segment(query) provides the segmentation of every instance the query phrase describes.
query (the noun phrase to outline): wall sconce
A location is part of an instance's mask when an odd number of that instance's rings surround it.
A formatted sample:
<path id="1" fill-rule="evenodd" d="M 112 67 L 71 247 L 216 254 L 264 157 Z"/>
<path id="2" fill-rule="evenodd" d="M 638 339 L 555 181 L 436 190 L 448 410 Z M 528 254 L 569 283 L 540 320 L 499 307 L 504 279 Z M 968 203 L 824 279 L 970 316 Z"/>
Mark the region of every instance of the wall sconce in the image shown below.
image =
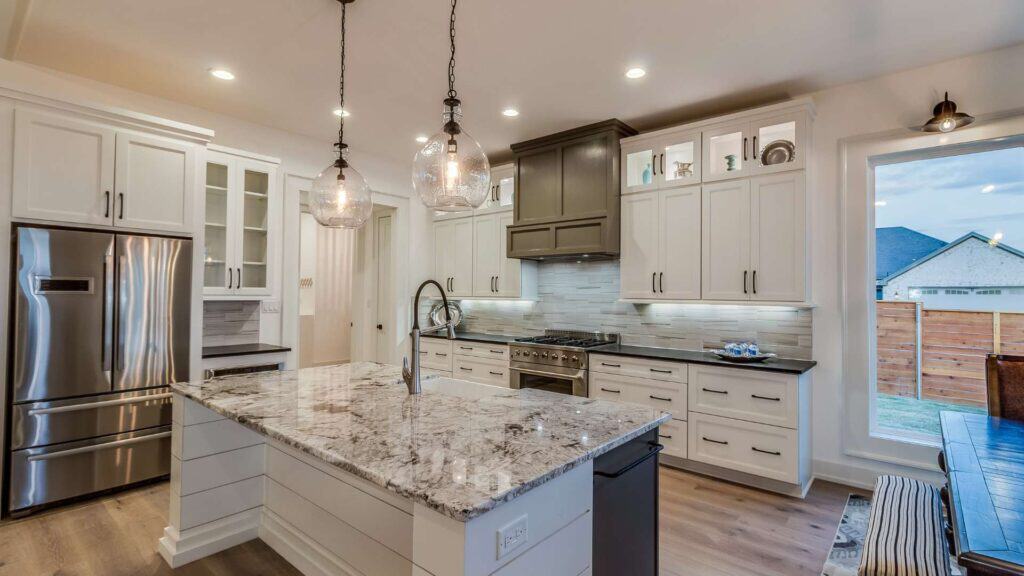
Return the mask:
<path id="1" fill-rule="evenodd" d="M 944 100 L 936 105 L 933 110 L 933 117 L 922 126 L 921 130 L 925 132 L 950 132 L 958 128 L 971 124 L 976 119 L 968 114 L 956 112 L 956 104 L 948 99 L 948 92 L 946 92 Z"/>

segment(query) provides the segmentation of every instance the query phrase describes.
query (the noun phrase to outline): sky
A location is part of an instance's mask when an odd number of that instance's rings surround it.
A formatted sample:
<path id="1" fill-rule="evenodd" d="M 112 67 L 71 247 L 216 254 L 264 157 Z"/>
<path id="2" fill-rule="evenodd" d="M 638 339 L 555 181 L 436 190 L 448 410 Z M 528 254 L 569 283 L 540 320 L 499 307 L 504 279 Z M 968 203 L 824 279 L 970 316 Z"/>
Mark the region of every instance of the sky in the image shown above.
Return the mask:
<path id="1" fill-rule="evenodd" d="M 876 203 L 876 227 L 903 226 L 949 242 L 973 230 L 991 238 L 997 233 L 1003 233 L 1002 243 L 1024 251 L 1024 146 L 1006 149 L 880 166 L 875 169 Z"/>

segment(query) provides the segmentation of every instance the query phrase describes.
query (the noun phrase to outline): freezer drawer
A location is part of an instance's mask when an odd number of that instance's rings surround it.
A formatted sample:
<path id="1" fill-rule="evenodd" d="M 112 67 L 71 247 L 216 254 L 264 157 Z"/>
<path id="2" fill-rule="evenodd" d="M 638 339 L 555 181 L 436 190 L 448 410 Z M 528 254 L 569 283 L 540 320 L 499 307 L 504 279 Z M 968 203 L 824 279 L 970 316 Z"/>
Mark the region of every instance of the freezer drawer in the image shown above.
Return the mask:
<path id="1" fill-rule="evenodd" d="M 83 441 L 60 444 L 42 448 L 32 448 L 11 452 L 9 507 L 11 512 L 162 476 L 169 473 L 171 454 L 171 435 L 170 426 L 115 435 Z"/>
<path id="2" fill-rule="evenodd" d="M 171 393 L 169 388 L 163 387 L 149 390 L 99 395 L 85 398 L 14 405 L 12 409 L 11 450 L 75 441 L 171 424 Z"/>

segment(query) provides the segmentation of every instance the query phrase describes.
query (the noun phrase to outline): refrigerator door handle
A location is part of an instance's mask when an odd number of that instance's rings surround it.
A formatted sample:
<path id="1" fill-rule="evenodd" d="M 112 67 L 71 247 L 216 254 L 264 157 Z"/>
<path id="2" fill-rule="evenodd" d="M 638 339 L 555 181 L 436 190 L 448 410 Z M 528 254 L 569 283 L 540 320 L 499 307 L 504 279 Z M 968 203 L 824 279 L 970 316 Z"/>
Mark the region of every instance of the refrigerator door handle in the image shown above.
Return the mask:
<path id="1" fill-rule="evenodd" d="M 102 407 L 115 406 L 166 399 L 172 397 L 173 393 L 166 393 L 154 394 L 104 401 L 45 408 L 33 409 L 28 411 L 28 415 L 32 416 L 62 413 L 97 409 Z"/>
<path id="2" fill-rule="evenodd" d="M 109 384 L 112 378 L 111 372 L 112 368 L 112 338 L 114 326 L 114 277 L 113 254 L 108 252 L 104 257 L 103 268 L 101 300 L 102 318 L 101 336 L 102 340 L 101 357 L 101 365 Z"/>
<path id="3" fill-rule="evenodd" d="M 94 452 L 107 449 L 170 437 L 173 432 L 167 431 L 137 437 L 69 449 L 60 451 L 29 456 L 26 461 L 31 462 L 43 460 L 48 460 L 85 453 Z"/>

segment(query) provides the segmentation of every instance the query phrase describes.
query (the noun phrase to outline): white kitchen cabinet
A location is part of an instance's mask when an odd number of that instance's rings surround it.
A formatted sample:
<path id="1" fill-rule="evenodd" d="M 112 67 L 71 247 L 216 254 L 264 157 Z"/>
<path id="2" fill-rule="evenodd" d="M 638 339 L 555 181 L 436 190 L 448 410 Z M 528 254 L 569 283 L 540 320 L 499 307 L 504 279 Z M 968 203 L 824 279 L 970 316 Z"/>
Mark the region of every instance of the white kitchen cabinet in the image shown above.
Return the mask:
<path id="1" fill-rule="evenodd" d="M 277 268 L 277 255 L 274 248 L 279 232 L 279 212 L 281 201 L 277 188 L 277 165 L 272 159 L 248 157 L 241 152 L 221 149 L 208 151 L 206 169 L 205 204 L 204 295 L 210 298 L 223 297 L 271 297 L 273 288 L 271 281 Z"/>
<path id="2" fill-rule="evenodd" d="M 434 221 L 435 269 L 434 278 L 440 282 L 450 297 L 470 297 L 502 299 L 536 298 L 536 264 L 506 257 L 507 251 L 507 227 L 512 223 L 513 214 L 510 210 Z"/>
<path id="3" fill-rule="evenodd" d="M 720 300 L 780 302 L 798 302 L 806 299 L 806 205 L 803 170 L 736 180 L 704 185 L 702 197 L 702 293 L 705 300 Z"/>
<path id="4" fill-rule="evenodd" d="M 620 275 L 620 296 L 625 299 L 695 300 L 701 297 L 700 263 L 701 251 L 701 186 L 690 186 L 627 195 L 622 197 L 622 221 Z"/>
<path id="5" fill-rule="evenodd" d="M 706 128 L 703 133 L 703 183 L 746 176 L 760 175 L 803 168 L 808 150 L 807 125 L 808 115 L 804 110 L 777 115 L 740 120 Z M 764 154 L 769 147 L 778 148 L 775 153 Z M 785 153 L 782 148 L 791 147 L 792 153 Z"/>
<path id="6" fill-rule="evenodd" d="M 514 181 L 515 169 L 514 164 L 509 163 L 493 167 L 491 171 L 490 191 L 486 202 L 475 210 L 473 214 L 480 214 L 513 209 L 514 195 Z"/>
<path id="7" fill-rule="evenodd" d="M 621 151 L 623 169 L 620 189 L 622 195 L 701 183 L 701 133 L 697 131 L 684 131 L 653 137 L 632 137 L 623 141 Z"/>
<path id="8" fill-rule="evenodd" d="M 435 277 L 444 287 L 450 297 L 473 297 L 474 235 L 474 224 L 472 216 L 457 219 L 434 222 L 435 240 Z"/>
<path id="9" fill-rule="evenodd" d="M 501 232 L 497 213 L 473 217 L 474 239 L 473 294 L 479 296 L 494 296 L 497 292 L 496 280 L 500 274 L 501 260 L 506 256 L 500 250 L 500 238 Z"/>
<path id="10" fill-rule="evenodd" d="M 192 233 L 192 208 L 197 146 L 193 143 L 118 129 L 86 120 L 24 108 L 16 108 L 15 123 L 12 214 L 16 217 L 69 223 L 112 226 L 136 230 L 181 233 Z"/>

